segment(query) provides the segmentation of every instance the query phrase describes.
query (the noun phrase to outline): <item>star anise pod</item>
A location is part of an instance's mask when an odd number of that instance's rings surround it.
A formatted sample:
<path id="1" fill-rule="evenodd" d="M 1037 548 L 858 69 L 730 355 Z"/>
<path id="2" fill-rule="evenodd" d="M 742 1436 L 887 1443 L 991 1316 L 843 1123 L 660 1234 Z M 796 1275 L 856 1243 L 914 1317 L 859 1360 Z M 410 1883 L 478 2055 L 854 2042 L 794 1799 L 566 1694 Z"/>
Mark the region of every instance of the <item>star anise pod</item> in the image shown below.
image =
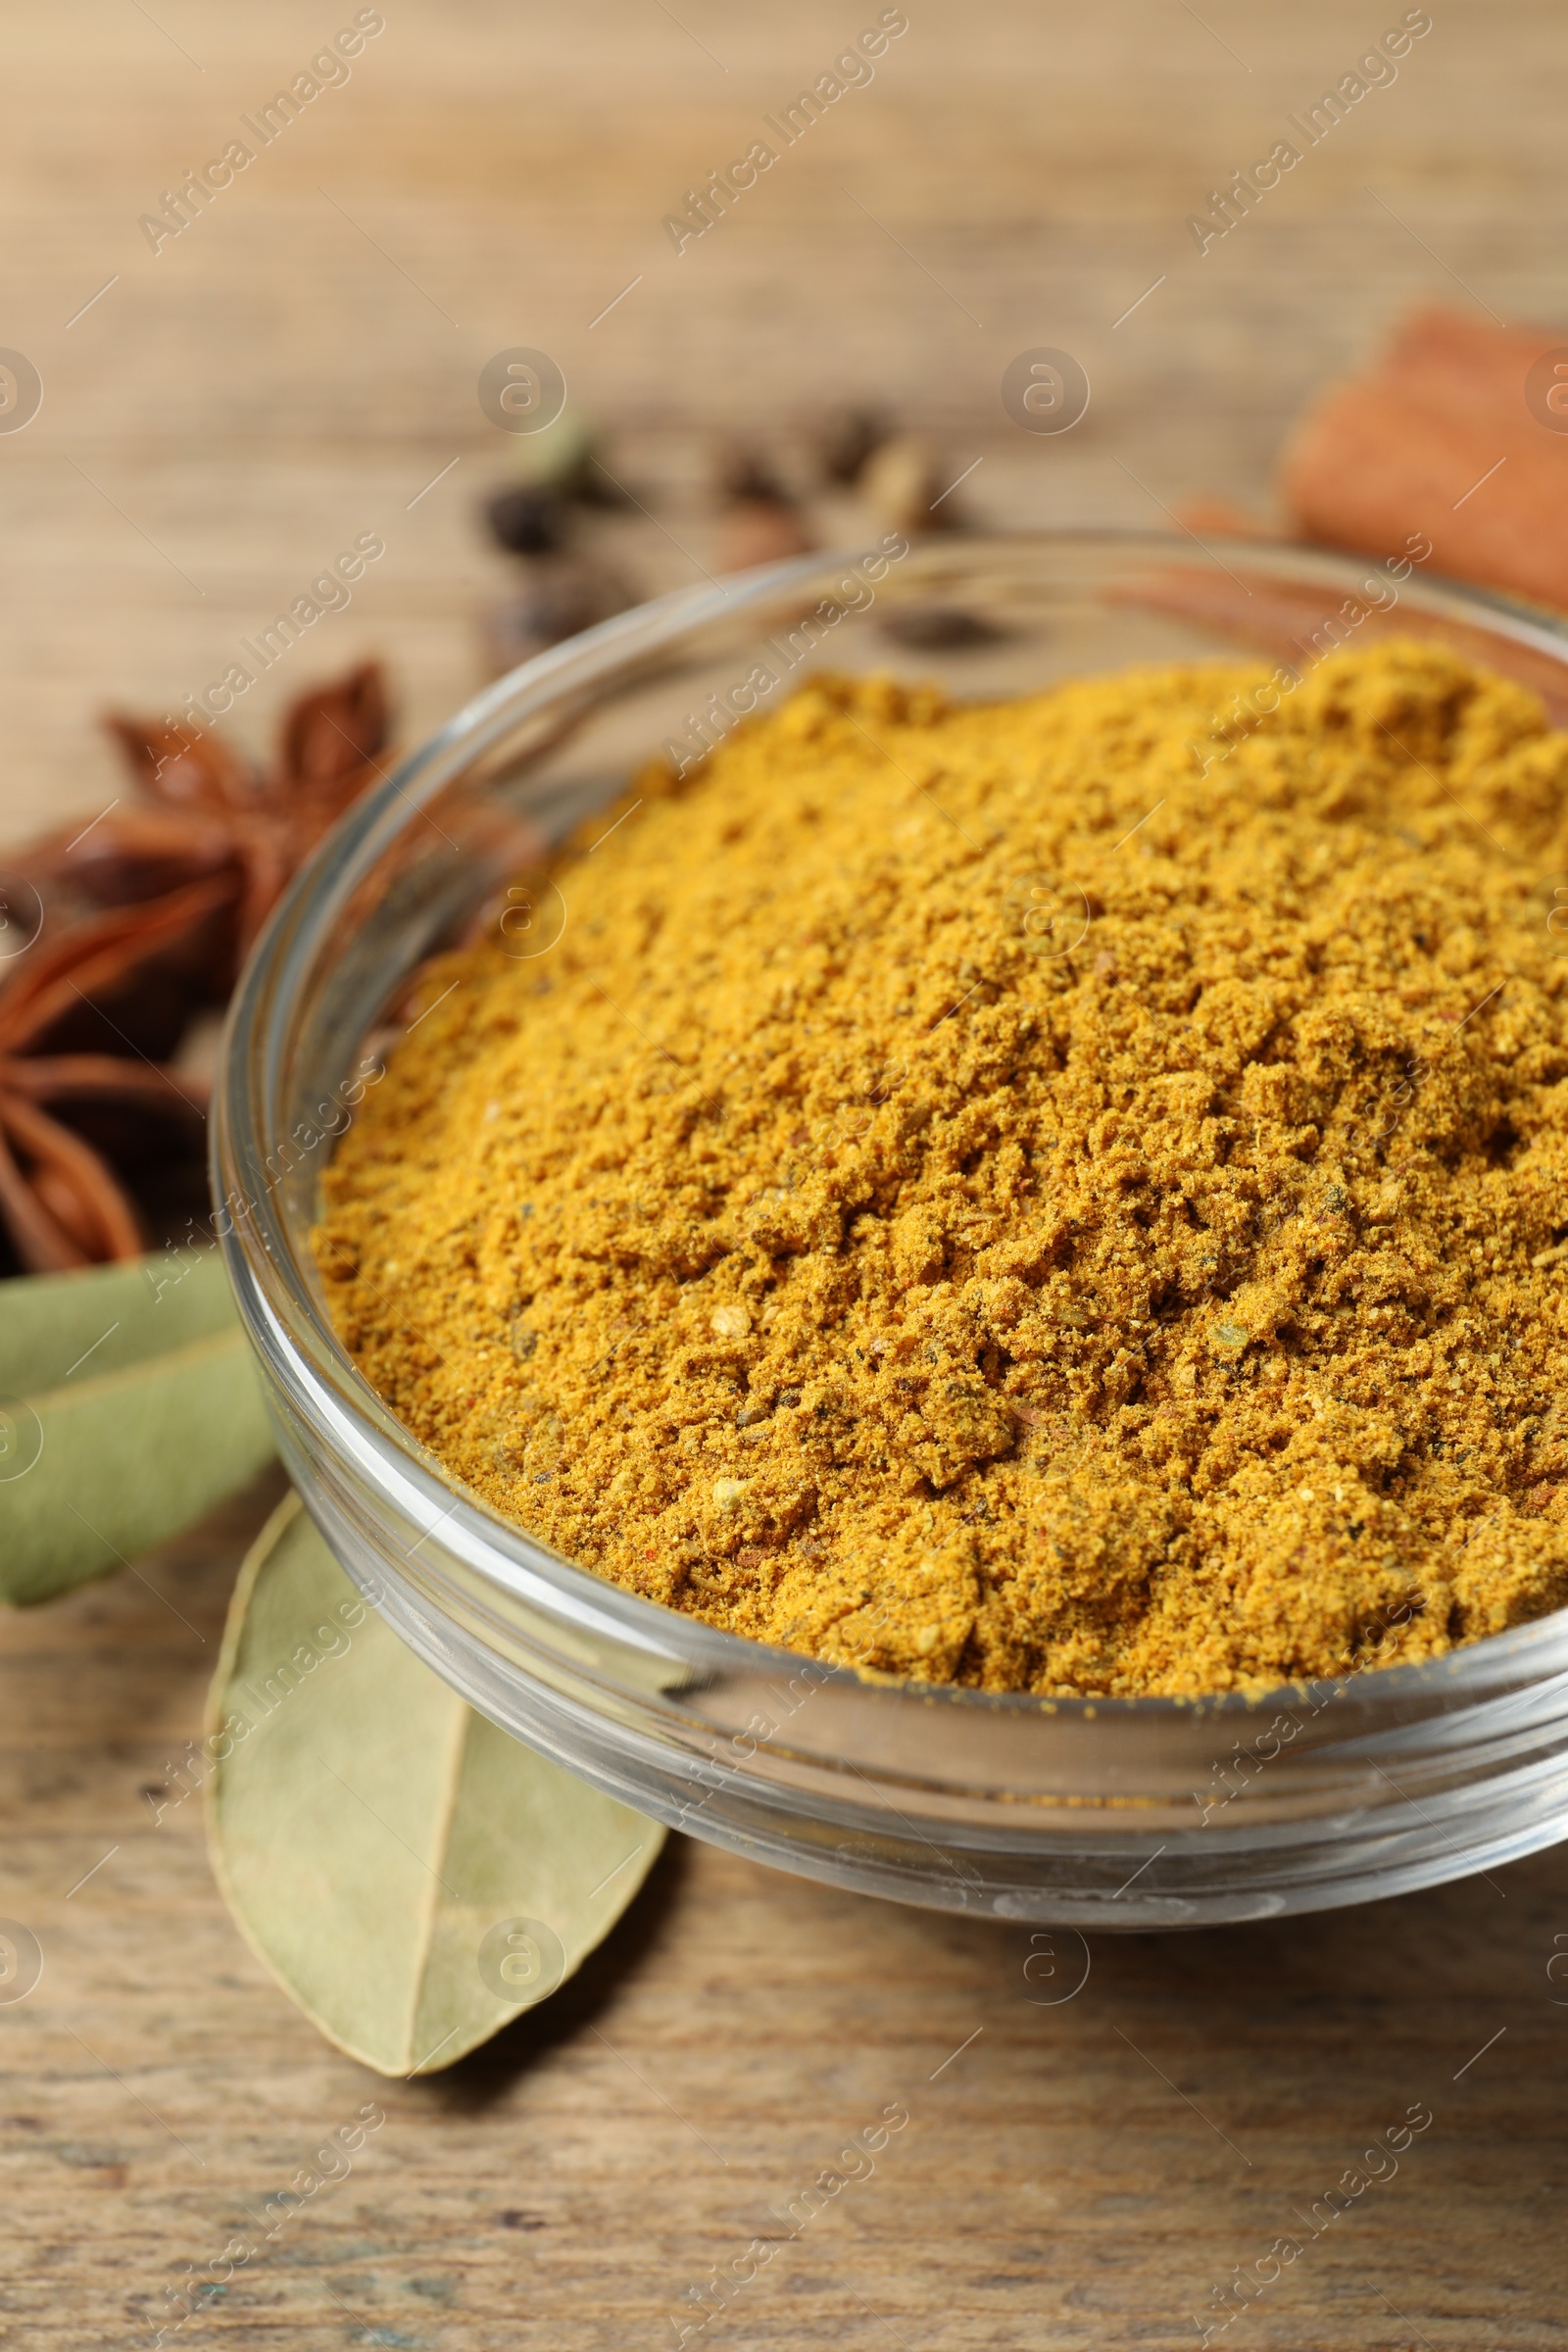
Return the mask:
<path id="1" fill-rule="evenodd" d="M 54 834 L 7 857 L 9 916 L 18 921 L 25 904 L 39 912 L 33 939 L 0 970 L 0 1218 L 23 1269 L 38 1273 L 137 1255 L 149 1243 L 143 1217 L 124 1179 L 127 1165 L 199 1148 L 205 1116 L 206 1084 L 170 1064 L 193 1016 L 225 999 L 256 932 L 294 870 L 342 810 L 381 774 L 388 714 L 380 666 L 366 662 L 338 682 L 299 697 L 286 711 L 275 764 L 257 771 L 214 734 L 186 724 L 115 715 L 106 722 L 128 761 L 138 798 L 114 804 L 85 829 Z"/>

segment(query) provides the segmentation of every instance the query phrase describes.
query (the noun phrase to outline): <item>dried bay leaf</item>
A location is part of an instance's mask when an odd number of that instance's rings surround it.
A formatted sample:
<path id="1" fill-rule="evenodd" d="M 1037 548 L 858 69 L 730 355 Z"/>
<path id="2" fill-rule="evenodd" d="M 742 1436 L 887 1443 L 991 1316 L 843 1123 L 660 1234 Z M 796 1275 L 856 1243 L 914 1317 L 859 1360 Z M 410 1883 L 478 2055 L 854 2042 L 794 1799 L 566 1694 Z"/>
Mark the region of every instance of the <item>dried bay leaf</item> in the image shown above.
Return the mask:
<path id="1" fill-rule="evenodd" d="M 0 1394 L 29 1394 L 56 1388 L 88 1349 L 93 1377 L 237 1326 L 230 1291 L 216 1248 L 153 1253 L 134 1262 L 0 1281 Z"/>
<path id="2" fill-rule="evenodd" d="M 36 1603 L 134 1557 L 201 1516 L 257 1473 L 275 1450 L 254 1365 L 217 1250 L 155 1254 L 137 1263 L 0 1282 L 0 1602 Z"/>
<path id="3" fill-rule="evenodd" d="M 439 2070 L 459 2059 L 574 1972 L 624 1911 L 662 1847 L 663 1829 L 597 1791 L 480 1717 L 404 1644 L 356 1589 L 292 1494 L 268 1523 L 240 1572 L 209 1702 L 209 1833 L 218 1882 L 247 1942 L 292 1998 L 336 2046 L 390 2077 Z"/>

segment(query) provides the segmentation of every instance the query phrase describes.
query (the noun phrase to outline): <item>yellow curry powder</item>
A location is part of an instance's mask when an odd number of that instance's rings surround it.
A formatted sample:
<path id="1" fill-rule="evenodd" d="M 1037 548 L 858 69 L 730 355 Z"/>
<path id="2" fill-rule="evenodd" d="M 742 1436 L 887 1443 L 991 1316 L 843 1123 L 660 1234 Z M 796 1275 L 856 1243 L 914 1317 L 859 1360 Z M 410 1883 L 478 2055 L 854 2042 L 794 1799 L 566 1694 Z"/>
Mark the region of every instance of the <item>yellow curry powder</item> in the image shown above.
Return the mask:
<path id="1" fill-rule="evenodd" d="M 386 1402 L 460 1480 L 563 1554 L 640 1593 L 743 1635 L 906 1676 L 1050 1694 L 1211 1692 L 1433 1655 L 1568 1601 L 1568 971 L 1551 909 L 1568 904 L 1568 745 L 1527 691 L 1409 642 L 1325 660 L 1251 736 L 1201 776 L 1191 747 L 1257 670 L 1173 667 L 1070 684 L 1003 706 L 965 707 L 884 680 L 819 679 L 735 735 L 683 783 L 655 770 L 608 840 L 602 815 L 555 868 L 569 918 L 559 946 L 534 961 L 498 934 L 430 967 L 418 1021 L 327 1175 L 318 1258 L 342 1340 Z"/>

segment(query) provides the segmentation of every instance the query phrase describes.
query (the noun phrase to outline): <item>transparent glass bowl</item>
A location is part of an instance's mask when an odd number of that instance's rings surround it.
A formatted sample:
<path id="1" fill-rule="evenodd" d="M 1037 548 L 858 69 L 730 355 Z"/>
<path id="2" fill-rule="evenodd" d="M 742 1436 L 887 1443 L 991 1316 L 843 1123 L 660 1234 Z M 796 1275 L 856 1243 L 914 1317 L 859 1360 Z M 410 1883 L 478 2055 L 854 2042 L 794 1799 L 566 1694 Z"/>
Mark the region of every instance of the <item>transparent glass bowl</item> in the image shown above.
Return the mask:
<path id="1" fill-rule="evenodd" d="M 530 662 L 480 696 L 343 820 L 287 895 L 243 977 L 229 1023 L 213 1146 L 223 1248 L 293 1479 L 341 1562 L 421 1657 L 495 1722 L 635 1808 L 780 1868 L 900 1899 L 1084 1930 L 1188 1926 L 1348 1903 L 1479 1871 L 1568 1834 L 1568 1612 L 1423 1665 L 1396 1667 L 1263 1699 L 1059 1701 L 861 1681 L 645 1602 L 560 1558 L 456 1483 L 381 1405 L 332 1334 L 308 1244 L 322 1166 L 354 1106 L 361 1062 L 387 1051 L 400 984 L 567 826 L 617 792 L 643 757 L 717 729 L 759 663 L 780 674 L 779 697 L 814 665 L 937 678 L 960 697 L 988 697 L 1150 660 L 1229 658 L 1267 645 L 1298 667 L 1334 640 L 1410 627 L 1539 685 L 1559 712 L 1568 709 L 1568 635 L 1541 616 L 1440 581 L 1389 569 L 1300 548 L 1135 534 L 1077 533 L 928 542 L 888 563 L 809 558 L 662 599 Z M 519 952 L 547 956 L 562 916 L 545 886 L 517 897 Z"/>

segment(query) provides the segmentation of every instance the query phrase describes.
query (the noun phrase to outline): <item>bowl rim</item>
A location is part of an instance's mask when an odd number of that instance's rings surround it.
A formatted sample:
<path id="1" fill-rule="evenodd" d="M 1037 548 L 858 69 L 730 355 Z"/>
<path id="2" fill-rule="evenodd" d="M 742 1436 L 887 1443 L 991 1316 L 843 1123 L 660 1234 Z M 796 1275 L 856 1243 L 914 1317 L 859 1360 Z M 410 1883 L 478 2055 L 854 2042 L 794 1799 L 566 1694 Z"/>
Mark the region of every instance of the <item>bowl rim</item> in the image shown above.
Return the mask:
<path id="1" fill-rule="evenodd" d="M 285 984 L 302 959 L 311 962 L 365 875 L 451 780 L 565 691 L 596 685 L 631 654 L 642 657 L 706 622 L 738 615 L 787 589 L 847 570 L 884 549 L 853 546 L 810 553 L 664 593 L 535 656 L 474 694 L 342 814 L 292 879 L 254 944 L 226 1014 L 213 1102 L 210 1175 L 220 1246 L 246 1333 L 297 1409 L 309 1399 L 316 1428 L 340 1451 L 345 1441 L 388 1499 L 430 1506 L 429 1527 L 474 1575 L 563 1623 L 597 1624 L 622 1645 L 686 1669 L 671 1697 L 710 1677 L 743 1681 L 811 1673 L 814 1685 L 1002 1718 L 1186 1720 L 1299 1710 L 1326 1683 L 1371 1716 L 1406 1717 L 1412 1703 L 1459 1684 L 1475 1701 L 1568 1666 L 1568 1607 L 1459 1646 L 1436 1658 L 1239 1691 L 1048 1696 L 869 1674 L 722 1629 L 639 1595 L 554 1551 L 446 1471 L 379 1398 L 305 1288 L 282 1280 L 281 1268 L 305 1250 L 266 1182 L 246 1189 L 234 1179 L 267 1159 L 265 1106 L 272 1100 L 292 996 Z M 1212 549 L 1296 578 L 1348 589 L 1350 573 L 1381 559 L 1313 543 L 1112 526 L 1077 525 L 1022 531 L 958 531 L 909 539 L 905 552 L 930 560 L 976 550 L 1106 553 L 1189 562 Z M 1495 591 L 1429 571 L 1403 585 L 1424 610 L 1484 625 L 1568 667 L 1568 619 Z M 303 1321 L 314 1347 L 303 1347 L 287 1316 Z M 1534 1662 L 1525 1653 L 1544 1648 L 1556 1654 Z"/>

